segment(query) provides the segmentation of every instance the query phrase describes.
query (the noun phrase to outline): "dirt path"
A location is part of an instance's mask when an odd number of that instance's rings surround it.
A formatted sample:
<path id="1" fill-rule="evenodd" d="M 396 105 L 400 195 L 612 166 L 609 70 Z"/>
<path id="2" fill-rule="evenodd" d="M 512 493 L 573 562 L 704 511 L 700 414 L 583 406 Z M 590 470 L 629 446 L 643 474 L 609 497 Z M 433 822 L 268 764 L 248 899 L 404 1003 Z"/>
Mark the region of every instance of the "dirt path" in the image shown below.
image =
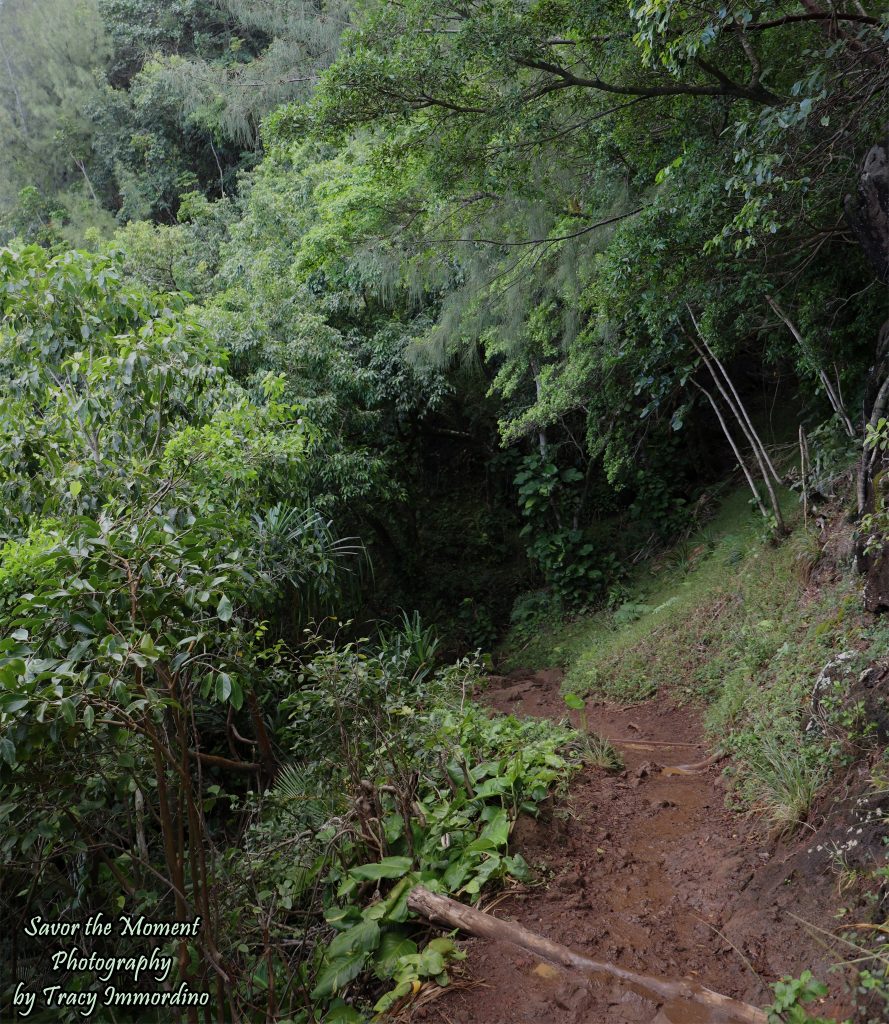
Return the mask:
<path id="1" fill-rule="evenodd" d="M 805 852 L 797 846 L 781 850 L 754 836 L 748 819 L 727 811 L 718 767 L 696 774 L 668 774 L 660 766 L 699 762 L 709 757 L 695 713 L 661 698 L 627 709 L 600 706 L 587 708 L 589 728 L 613 740 L 624 756 L 626 771 L 615 777 L 596 769 L 584 770 L 572 785 L 569 801 L 544 820 L 520 819 L 513 833 L 513 848 L 543 872 L 549 884 L 496 902 L 495 914 L 520 922 L 591 957 L 649 974 L 692 977 L 713 989 L 761 1005 L 768 1000 L 767 984 L 784 974 L 818 966 L 824 952 L 786 911 L 791 909 L 807 920 L 823 920 L 831 900 L 830 883 L 814 885 L 799 868 Z M 467 942 L 469 975 L 478 985 L 455 989 L 414 1016 L 447 1024 L 521 1024 L 544 1021 L 558 1024 L 627 1024 L 641 1022 L 692 1024 L 712 1018 L 679 1016 L 605 980 L 591 982 L 540 962 L 510 946 L 474 940 Z M 497 712 L 563 718 L 567 711 L 559 691 L 560 673 L 552 671 L 495 678 L 483 698 Z"/>

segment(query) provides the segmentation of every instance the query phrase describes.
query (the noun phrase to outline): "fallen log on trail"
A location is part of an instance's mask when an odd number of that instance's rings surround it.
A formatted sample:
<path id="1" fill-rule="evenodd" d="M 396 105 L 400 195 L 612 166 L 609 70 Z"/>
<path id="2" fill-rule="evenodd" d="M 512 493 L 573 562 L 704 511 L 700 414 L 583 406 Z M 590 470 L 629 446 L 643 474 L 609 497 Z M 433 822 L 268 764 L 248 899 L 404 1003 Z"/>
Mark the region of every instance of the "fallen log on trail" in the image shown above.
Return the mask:
<path id="1" fill-rule="evenodd" d="M 708 1012 L 709 1017 L 687 1016 L 682 1019 L 704 1020 L 709 1024 L 767 1024 L 767 1013 L 752 1005 L 724 996 L 688 979 L 672 980 L 639 974 L 610 963 L 594 961 L 517 923 L 502 920 L 430 891 L 422 886 L 415 886 L 408 897 L 408 907 L 431 922 L 458 929 L 479 937 L 510 943 L 545 960 L 570 970 L 611 976 L 638 994 L 656 1003 L 664 1005 L 667 1013 L 678 1004 L 692 1003 Z"/>
<path id="2" fill-rule="evenodd" d="M 662 766 L 662 772 L 665 775 L 688 775 L 697 774 L 716 764 L 728 756 L 725 752 L 719 751 L 710 757 L 702 761 L 691 764 L 687 764 L 671 766 Z"/>
<path id="3" fill-rule="evenodd" d="M 639 747 L 684 747 L 699 748 L 705 745 L 699 742 L 646 740 L 641 738 L 632 738 L 624 739 L 618 738 L 610 739 L 613 744 L 632 748 Z"/>

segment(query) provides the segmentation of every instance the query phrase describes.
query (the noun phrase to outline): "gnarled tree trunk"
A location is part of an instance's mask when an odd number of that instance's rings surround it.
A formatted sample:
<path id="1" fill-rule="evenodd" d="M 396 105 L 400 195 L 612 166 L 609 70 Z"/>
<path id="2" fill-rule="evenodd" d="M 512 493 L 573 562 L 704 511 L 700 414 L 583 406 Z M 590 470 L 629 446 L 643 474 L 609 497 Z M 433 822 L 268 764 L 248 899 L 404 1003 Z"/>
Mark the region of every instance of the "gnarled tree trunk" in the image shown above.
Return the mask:
<path id="1" fill-rule="evenodd" d="M 889 127 L 886 137 L 870 149 L 863 162 L 855 193 L 845 196 L 844 207 L 846 219 L 880 282 L 889 285 Z M 860 537 L 858 543 L 858 565 L 866 575 L 865 602 L 871 611 L 889 611 L 889 545 L 884 543 L 877 551 L 867 551 L 869 537 Z M 863 416 L 866 437 L 868 425 L 875 426 L 886 411 L 889 400 L 889 366 L 887 360 L 889 345 L 889 318 L 880 330 L 875 363 L 872 369 Z M 882 453 L 864 448 L 860 459 L 857 486 L 857 503 L 859 516 L 879 508 L 883 500 L 873 487 L 884 462 Z"/>
<path id="2" fill-rule="evenodd" d="M 865 157 L 859 177 L 856 193 L 845 197 L 844 210 L 848 223 L 881 282 L 889 284 L 889 131 L 885 140 L 873 146 Z"/>

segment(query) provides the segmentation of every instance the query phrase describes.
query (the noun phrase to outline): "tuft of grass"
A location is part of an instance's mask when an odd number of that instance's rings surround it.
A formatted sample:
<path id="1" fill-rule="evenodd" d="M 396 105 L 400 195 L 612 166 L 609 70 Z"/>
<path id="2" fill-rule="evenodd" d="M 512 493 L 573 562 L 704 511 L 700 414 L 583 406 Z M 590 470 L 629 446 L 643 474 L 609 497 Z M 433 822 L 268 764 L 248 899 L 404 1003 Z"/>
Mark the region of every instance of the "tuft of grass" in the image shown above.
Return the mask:
<path id="1" fill-rule="evenodd" d="M 614 745 L 605 737 L 593 732 L 583 732 L 572 745 L 585 765 L 603 769 L 609 772 L 617 772 L 622 770 L 624 766 L 623 758 Z"/>
<path id="2" fill-rule="evenodd" d="M 774 833 L 782 836 L 790 834 L 806 822 L 818 792 L 828 779 L 828 768 L 825 763 L 805 756 L 799 745 L 781 743 L 778 737 L 763 727 L 759 734 L 759 750 L 746 758 L 746 787 L 754 798 L 754 808 L 760 811 L 769 822 Z"/>
<path id="3" fill-rule="evenodd" d="M 692 543 L 690 539 L 683 539 L 678 542 L 665 555 L 664 560 L 668 571 L 681 578 L 687 576 L 694 566 L 696 557 L 700 552 Z"/>
<path id="4" fill-rule="evenodd" d="M 402 608 L 400 621 L 382 626 L 379 632 L 380 649 L 383 656 L 405 661 L 407 668 L 412 672 L 429 671 L 434 667 L 440 642 L 434 626 L 424 626 L 418 611 L 414 610 L 411 616 Z"/>

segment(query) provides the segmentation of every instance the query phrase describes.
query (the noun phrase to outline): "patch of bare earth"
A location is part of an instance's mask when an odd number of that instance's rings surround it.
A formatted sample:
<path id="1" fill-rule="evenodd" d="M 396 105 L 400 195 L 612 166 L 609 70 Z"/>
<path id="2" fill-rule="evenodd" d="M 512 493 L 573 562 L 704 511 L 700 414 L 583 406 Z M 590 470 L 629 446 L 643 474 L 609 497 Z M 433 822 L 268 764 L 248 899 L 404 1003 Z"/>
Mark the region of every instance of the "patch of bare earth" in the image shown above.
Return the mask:
<path id="1" fill-rule="evenodd" d="M 538 871 L 546 884 L 488 902 L 494 916 L 518 922 L 589 957 L 646 974 L 674 978 L 689 977 L 721 993 L 759 1005 L 769 1002 L 769 982 L 809 967 L 824 977 L 832 957 L 797 918 L 831 929 L 836 893 L 828 864 L 810 855 L 811 833 L 786 844 L 768 840 L 749 818 L 727 810 L 719 766 L 688 774 L 668 768 L 705 761 L 709 756 L 695 711 L 660 698 L 632 707 L 588 706 L 588 728 L 609 738 L 623 754 L 626 770 L 615 777 L 599 769 L 583 770 L 573 782 L 569 799 L 548 816 L 517 821 L 512 844 Z M 545 1021 L 555 1024 L 610 1024 L 716 1021 L 706 1010 L 661 1006 L 603 977 L 588 978 L 545 964 L 510 944 L 468 939 L 467 973 L 475 985 L 456 987 L 414 1014 L 414 1018 L 450 1024 L 521 1024 Z M 564 718 L 566 713 L 557 670 L 495 677 L 482 698 L 497 712 Z M 844 1007 L 828 1002 L 817 1008 L 819 1014 L 841 1013 Z"/>

